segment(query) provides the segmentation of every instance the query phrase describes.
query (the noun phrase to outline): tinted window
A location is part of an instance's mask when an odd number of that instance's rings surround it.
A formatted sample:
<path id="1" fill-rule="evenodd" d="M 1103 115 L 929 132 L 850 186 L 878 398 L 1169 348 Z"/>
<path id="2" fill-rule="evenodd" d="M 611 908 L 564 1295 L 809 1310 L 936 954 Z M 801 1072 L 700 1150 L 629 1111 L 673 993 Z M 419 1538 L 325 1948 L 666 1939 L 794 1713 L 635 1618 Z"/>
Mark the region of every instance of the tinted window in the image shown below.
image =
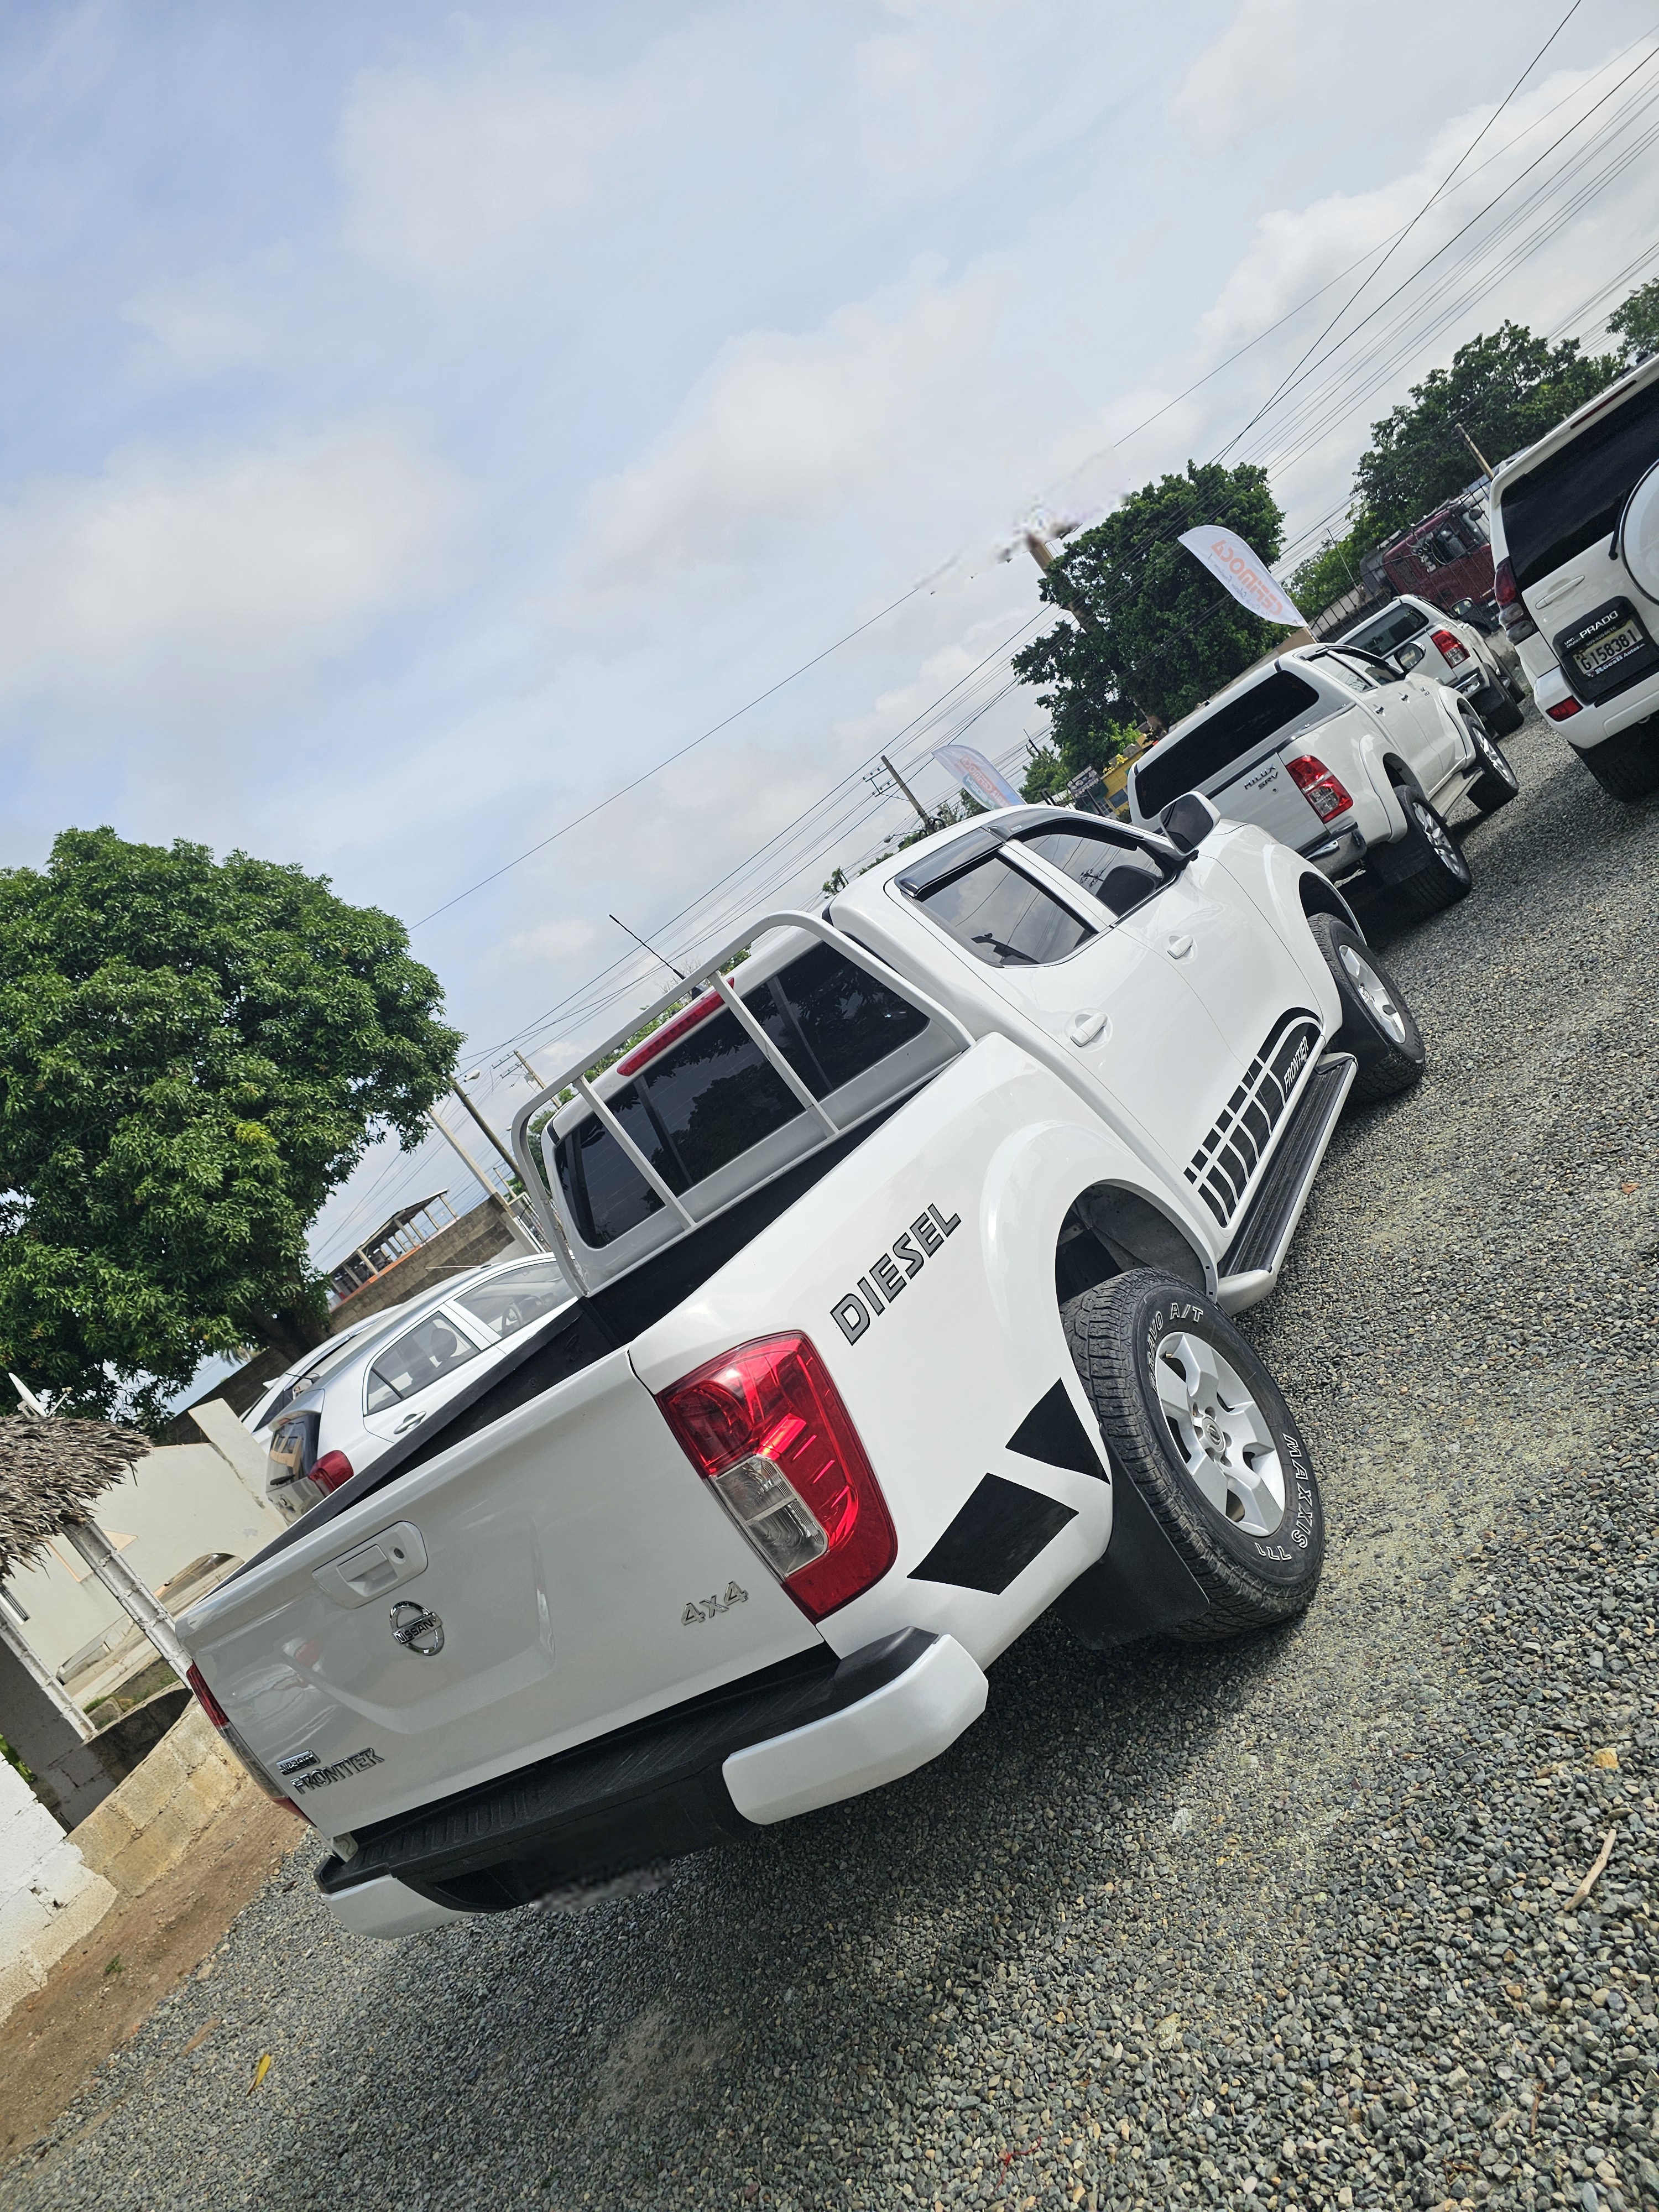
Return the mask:
<path id="1" fill-rule="evenodd" d="M 455 1297 L 453 1303 L 482 1324 L 494 1339 L 501 1340 L 567 1301 L 571 1295 L 562 1273 L 555 1261 L 516 1268 L 478 1285 Z"/>
<path id="2" fill-rule="evenodd" d="M 772 985 L 763 986 L 748 1003 L 817 1096 L 841 1087 L 921 1033 L 927 1026 L 927 1016 L 827 945 L 820 944 L 782 969 Z"/>
<path id="3" fill-rule="evenodd" d="M 1066 957 L 1094 933 L 1080 919 L 1000 856 L 994 856 L 921 894 L 928 913 L 975 957 L 993 966 L 1046 964 Z"/>
<path id="4" fill-rule="evenodd" d="M 1134 771 L 1138 802 L 1142 813 L 1151 817 L 1187 791 L 1204 788 L 1205 783 L 1318 704 L 1320 695 L 1314 685 L 1291 670 L 1276 670 L 1271 676 L 1219 708 L 1182 736 L 1159 744 Z"/>
<path id="5" fill-rule="evenodd" d="M 477 1355 L 477 1347 L 441 1313 L 419 1322 L 381 1354 L 370 1369 L 366 1403 L 368 1413 L 379 1412 L 424 1389 L 453 1368 Z"/>
<path id="6" fill-rule="evenodd" d="M 1066 828 L 1041 831 L 1021 840 L 1120 917 L 1162 887 L 1167 875 L 1156 859 L 1132 840 L 1114 837 L 1109 831 L 1090 832 Z"/>
<path id="7" fill-rule="evenodd" d="M 1372 626 L 1355 635 L 1352 641 L 1378 653 L 1391 653 L 1408 640 L 1416 636 L 1428 626 L 1428 618 L 1417 610 L 1403 605 Z"/>
<path id="8" fill-rule="evenodd" d="M 1659 458 L 1659 382 L 1655 382 L 1586 427 L 1566 448 L 1539 464 L 1501 494 L 1506 549 L 1517 584 L 1524 588 L 1601 540 L 1609 540 L 1630 491 Z"/>
<path id="9" fill-rule="evenodd" d="M 676 1194 L 709 1176 L 805 1110 L 732 1014 L 721 1011 L 647 1064 L 605 1103 Z M 827 945 L 819 945 L 744 995 L 745 1006 L 816 1097 L 837 1089 L 925 1030 L 928 1017 Z M 589 1116 L 557 1142 L 556 1168 L 567 1205 L 585 1243 L 600 1248 L 656 1211 L 661 1202 L 598 1121 Z"/>
<path id="10" fill-rule="evenodd" d="M 652 1113 L 678 1155 L 684 1183 L 700 1182 L 805 1109 L 729 1012 L 722 1011 L 645 1067 L 636 1081 L 645 1092 Z"/>

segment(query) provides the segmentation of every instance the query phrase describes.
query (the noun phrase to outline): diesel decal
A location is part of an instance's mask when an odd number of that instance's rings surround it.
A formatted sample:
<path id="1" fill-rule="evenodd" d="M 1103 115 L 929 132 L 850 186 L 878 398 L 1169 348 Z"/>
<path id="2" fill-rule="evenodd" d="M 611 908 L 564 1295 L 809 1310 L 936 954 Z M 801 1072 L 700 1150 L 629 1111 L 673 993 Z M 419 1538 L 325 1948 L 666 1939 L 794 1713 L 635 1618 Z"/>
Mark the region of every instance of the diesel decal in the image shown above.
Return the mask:
<path id="1" fill-rule="evenodd" d="M 856 1291 L 846 1294 L 831 1306 L 832 1316 L 849 1345 L 857 1341 L 870 1329 L 873 1316 L 880 1315 L 960 1225 L 959 1212 L 945 1218 L 936 1205 L 931 1205 L 869 1267 L 867 1273 L 857 1279 Z"/>
<path id="2" fill-rule="evenodd" d="M 331 1785 L 339 1780 L 386 1762 L 379 1753 L 371 1747 L 366 1747 L 333 1764 L 307 1773 L 294 1782 L 293 1788 L 299 1792 Z"/>

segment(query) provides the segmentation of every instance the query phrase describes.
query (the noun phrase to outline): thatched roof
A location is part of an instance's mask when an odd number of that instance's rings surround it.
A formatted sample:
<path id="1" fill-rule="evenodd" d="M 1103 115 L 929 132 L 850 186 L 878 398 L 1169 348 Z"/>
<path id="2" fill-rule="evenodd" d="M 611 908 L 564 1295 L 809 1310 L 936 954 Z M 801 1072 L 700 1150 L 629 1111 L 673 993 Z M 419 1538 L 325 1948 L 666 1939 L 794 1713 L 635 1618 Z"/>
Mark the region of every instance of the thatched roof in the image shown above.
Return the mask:
<path id="1" fill-rule="evenodd" d="M 0 1417 L 0 1576 L 39 1548 L 69 1520 L 81 1517 L 96 1498 L 125 1474 L 131 1463 L 150 1450 L 149 1439 L 138 1431 L 96 1420 L 19 1416 Z"/>

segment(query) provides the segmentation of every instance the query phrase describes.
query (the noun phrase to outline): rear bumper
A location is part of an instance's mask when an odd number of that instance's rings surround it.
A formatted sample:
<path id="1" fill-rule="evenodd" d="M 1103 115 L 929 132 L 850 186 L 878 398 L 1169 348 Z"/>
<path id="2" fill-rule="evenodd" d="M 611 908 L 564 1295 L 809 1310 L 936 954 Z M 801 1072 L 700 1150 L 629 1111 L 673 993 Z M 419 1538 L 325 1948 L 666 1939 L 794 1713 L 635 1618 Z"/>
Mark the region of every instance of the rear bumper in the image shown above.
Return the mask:
<path id="1" fill-rule="evenodd" d="M 1302 848 L 1301 857 L 1321 870 L 1328 878 L 1336 879 L 1352 872 L 1363 864 L 1368 849 L 1367 839 L 1357 825 L 1349 825 L 1336 833 L 1322 838 L 1312 845 Z"/>
<path id="2" fill-rule="evenodd" d="M 355 1857 L 325 1859 L 316 1881 L 339 1918 L 360 1934 L 397 1936 L 439 1923 L 452 1913 L 501 1910 L 532 1902 L 570 1905 L 682 1855 L 757 1833 L 763 1826 L 861 1793 L 910 1772 L 945 1750 L 984 1709 L 988 1684 L 979 1666 L 953 1638 L 908 1629 L 836 1662 L 829 1650 L 807 1668 L 794 1664 L 492 1784 L 360 1833 Z"/>

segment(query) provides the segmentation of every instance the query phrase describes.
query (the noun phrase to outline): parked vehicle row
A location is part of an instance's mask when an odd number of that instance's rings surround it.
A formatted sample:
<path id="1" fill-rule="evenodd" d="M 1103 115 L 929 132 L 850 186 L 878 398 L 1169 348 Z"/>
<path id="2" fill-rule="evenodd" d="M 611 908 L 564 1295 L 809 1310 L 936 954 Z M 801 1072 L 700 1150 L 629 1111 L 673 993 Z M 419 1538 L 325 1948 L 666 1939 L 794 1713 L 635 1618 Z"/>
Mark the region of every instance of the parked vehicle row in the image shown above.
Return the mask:
<path id="1" fill-rule="evenodd" d="M 1208 1639 L 1291 1617 L 1312 1599 L 1324 1551 L 1319 1486 L 1294 1414 L 1231 1316 L 1272 1290 L 1341 1110 L 1417 1082 L 1425 1049 L 1409 1011 L 1328 875 L 1267 833 L 1185 793 L 1155 829 L 1047 806 L 1014 808 L 939 832 L 857 878 L 819 915 L 762 915 L 696 980 L 708 986 L 591 1081 L 592 1049 L 520 1114 L 514 1147 L 569 1290 L 527 1319 L 517 1290 L 539 1263 L 512 1263 L 370 1335 L 277 1413 L 272 1428 L 317 1416 L 307 1450 L 375 1420 L 376 1375 L 398 1393 L 380 1456 L 308 1497 L 284 1534 L 184 1616 L 198 1696 L 252 1769 L 333 1838 L 319 1884 L 348 1926 L 382 1936 L 536 1899 L 562 1901 L 894 1779 L 942 1752 L 984 1707 L 987 1667 L 1050 1605 L 1096 1648 L 1157 1632 Z M 510 1293 L 519 1322 L 424 1385 L 464 1378 L 416 1427 L 395 1432 L 432 1325 L 471 1340 Z"/>
<path id="2" fill-rule="evenodd" d="M 1197 790 L 1230 818 L 1256 823 L 1336 882 L 1365 871 L 1407 915 L 1426 916 L 1463 897 L 1472 886 L 1468 865 L 1445 822 L 1445 809 L 1465 794 L 1485 813 L 1506 805 L 1519 790 L 1514 770 L 1473 703 L 1462 693 L 1416 672 L 1403 675 L 1393 660 L 1345 641 L 1337 645 L 1297 647 L 1249 672 L 1188 716 L 1137 759 L 1129 775 L 1130 819 L 1152 825 L 1182 793 Z"/>
<path id="3" fill-rule="evenodd" d="M 1593 775 L 1612 795 L 1629 800 L 1659 787 L 1659 356 L 1634 370 L 1495 472 L 1492 502 L 1496 592 L 1504 625 L 1516 644 L 1541 711 L 1559 726 Z"/>
<path id="4" fill-rule="evenodd" d="M 1095 1649 L 1154 1633 L 1210 1639 L 1291 1618 L 1312 1600 L 1324 1552 L 1319 1485 L 1291 1407 L 1231 1317 L 1273 1289 L 1340 1114 L 1419 1079 L 1424 1040 L 1338 885 L 1364 872 L 1407 915 L 1431 915 L 1471 888 L 1445 813 L 1462 798 L 1490 813 L 1518 788 L 1498 737 L 1516 720 L 1526 678 L 1607 787 L 1627 797 L 1659 784 L 1659 361 L 1499 471 L 1492 504 L 1504 641 L 1471 608 L 1401 599 L 1340 641 L 1282 652 L 1192 713 L 1129 767 L 1127 823 L 1054 806 L 1012 807 L 934 834 L 846 885 L 819 914 L 763 915 L 637 1031 L 590 1049 L 520 1111 L 514 1154 L 555 1258 L 505 1262 L 381 1317 L 282 1381 L 258 1412 L 287 1529 L 183 1617 L 197 1695 L 253 1772 L 332 1839 L 318 1885 L 348 1927 L 384 1936 L 530 1902 L 569 1904 L 904 1775 L 945 1749 L 984 1708 L 987 1667 L 1048 1607 Z"/>

